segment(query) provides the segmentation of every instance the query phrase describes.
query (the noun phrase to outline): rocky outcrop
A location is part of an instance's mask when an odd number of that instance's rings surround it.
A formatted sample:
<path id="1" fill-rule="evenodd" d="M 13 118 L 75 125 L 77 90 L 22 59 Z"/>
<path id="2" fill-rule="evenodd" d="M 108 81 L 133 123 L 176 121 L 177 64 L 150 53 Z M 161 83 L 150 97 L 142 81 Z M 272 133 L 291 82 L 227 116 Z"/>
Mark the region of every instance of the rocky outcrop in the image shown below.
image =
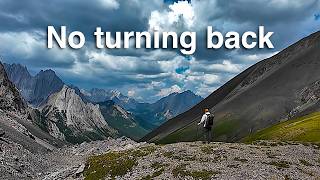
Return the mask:
<path id="1" fill-rule="evenodd" d="M 20 96 L 19 92 L 13 84 L 9 79 L 4 68 L 4 67 L 0 61 L 0 108 L 1 110 L 10 111 L 15 111 L 24 112 L 26 107 L 21 97 Z"/>
<path id="2" fill-rule="evenodd" d="M 81 98 L 75 91 L 75 90 L 65 85 L 60 91 L 52 95 L 48 98 L 47 102 L 41 109 L 42 115 L 47 119 L 44 123 L 47 130 L 51 135 L 60 139 L 65 140 L 69 142 L 75 143 L 79 143 L 84 141 L 99 140 L 105 139 L 110 136 L 115 136 L 119 133 L 109 125 L 102 115 L 98 105 L 93 104 L 84 102 Z"/>
<path id="3" fill-rule="evenodd" d="M 293 118 L 311 113 L 315 111 L 319 111 L 320 109 L 320 80 L 318 80 L 310 84 L 305 87 L 300 91 L 296 94 L 297 102 L 296 100 L 297 105 L 293 110 L 292 109 L 288 115 L 288 119 L 292 119 Z"/>

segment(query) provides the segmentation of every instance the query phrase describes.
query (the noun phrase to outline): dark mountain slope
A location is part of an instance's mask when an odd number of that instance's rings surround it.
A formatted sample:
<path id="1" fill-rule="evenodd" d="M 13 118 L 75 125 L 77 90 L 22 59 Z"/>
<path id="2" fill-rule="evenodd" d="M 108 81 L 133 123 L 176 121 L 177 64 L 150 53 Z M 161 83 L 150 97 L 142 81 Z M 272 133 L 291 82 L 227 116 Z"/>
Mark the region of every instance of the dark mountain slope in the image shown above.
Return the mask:
<path id="1" fill-rule="evenodd" d="M 318 100 L 308 94 L 315 94 L 318 90 L 316 85 L 320 78 L 320 31 L 305 38 L 274 56 L 258 63 L 249 68 L 228 82 L 192 109 L 169 121 L 142 139 L 143 140 L 161 142 L 166 143 L 180 141 L 192 141 L 197 139 L 197 128 L 196 124 L 199 120 L 205 107 L 209 108 L 214 112 L 216 116 L 214 128 L 214 139 L 224 141 L 236 141 L 249 134 L 263 128 L 277 123 L 281 120 L 299 116 L 318 108 Z"/>
<path id="2" fill-rule="evenodd" d="M 103 116 L 111 127 L 115 128 L 119 133 L 119 135 L 128 137 L 134 140 L 138 140 L 148 133 L 148 131 L 141 127 L 141 125 L 134 119 L 133 115 L 125 110 L 114 102 L 110 100 L 111 101 L 102 102 L 98 103 L 101 112 Z"/>

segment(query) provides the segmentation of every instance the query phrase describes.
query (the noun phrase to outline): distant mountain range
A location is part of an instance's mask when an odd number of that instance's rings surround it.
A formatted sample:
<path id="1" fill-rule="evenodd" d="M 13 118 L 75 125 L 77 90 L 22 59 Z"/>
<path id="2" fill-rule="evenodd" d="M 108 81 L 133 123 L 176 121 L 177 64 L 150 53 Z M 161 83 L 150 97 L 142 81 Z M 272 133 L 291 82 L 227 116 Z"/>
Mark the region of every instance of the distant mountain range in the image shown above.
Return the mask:
<path id="1" fill-rule="evenodd" d="M 138 103 L 135 99 L 125 96 L 118 91 L 114 90 L 109 90 L 94 88 L 92 88 L 92 89 L 88 91 L 84 90 L 81 90 L 81 92 L 88 101 L 96 103 L 112 100 L 116 104 L 128 110 L 129 109 L 135 109 Z"/>
<path id="2" fill-rule="evenodd" d="M 110 136 L 113 137 L 126 136 L 136 140 L 142 137 L 150 131 L 169 119 L 187 110 L 202 100 L 202 98 L 189 91 L 181 93 L 174 93 L 151 104 L 138 102 L 134 99 L 123 95 L 119 91 L 94 88 L 88 91 L 84 90 L 72 85 L 66 85 L 56 74 L 53 70 L 40 71 L 36 76 L 31 76 L 26 67 L 19 64 L 4 64 L 4 66 L 9 78 L 19 90 L 24 100 L 34 108 L 30 113 L 30 119 L 43 130 L 59 140 L 74 143 L 79 143 L 85 141 L 104 139 Z"/>
<path id="3" fill-rule="evenodd" d="M 272 57 L 264 60 L 252 66 L 225 84 L 200 103 L 192 108 L 188 111 L 166 122 L 142 139 L 144 141 L 148 141 L 164 143 L 199 140 L 197 133 L 198 128 L 197 124 L 200 120 L 204 108 L 209 108 L 215 115 L 215 119 L 213 131 L 214 135 L 214 140 L 221 141 L 238 141 L 244 137 L 259 130 L 289 119 L 299 117 L 313 112 L 320 111 L 320 63 L 319 59 L 320 55 L 320 32 L 316 32 L 294 44 Z"/>
<path id="4" fill-rule="evenodd" d="M 157 127 L 166 121 L 188 110 L 203 100 L 201 96 L 196 95 L 191 91 L 185 91 L 181 93 L 173 93 L 168 96 L 164 97 L 161 99 L 154 103 L 142 103 L 136 104 L 134 109 L 129 109 L 144 126 L 148 129 L 153 129 Z"/>
<path id="5" fill-rule="evenodd" d="M 89 91 L 81 90 L 81 92 L 88 101 L 96 103 L 110 100 L 114 101 L 116 105 L 117 105 L 132 113 L 144 128 L 149 129 L 153 129 L 155 128 L 164 122 L 186 111 L 204 99 L 200 96 L 196 95 L 190 90 L 180 93 L 173 93 L 167 96 L 162 98 L 154 103 L 141 103 L 132 98 L 125 96 L 118 91 L 93 88 Z"/>
<path id="6" fill-rule="evenodd" d="M 37 74 L 35 76 L 31 76 L 26 67 L 19 64 L 4 64 L 4 66 L 9 78 L 21 92 L 21 94 L 26 101 L 33 106 L 37 107 L 42 103 L 52 94 L 56 92 L 60 91 L 64 84 L 62 80 L 57 76 L 53 70 L 49 70 L 41 71 Z"/>

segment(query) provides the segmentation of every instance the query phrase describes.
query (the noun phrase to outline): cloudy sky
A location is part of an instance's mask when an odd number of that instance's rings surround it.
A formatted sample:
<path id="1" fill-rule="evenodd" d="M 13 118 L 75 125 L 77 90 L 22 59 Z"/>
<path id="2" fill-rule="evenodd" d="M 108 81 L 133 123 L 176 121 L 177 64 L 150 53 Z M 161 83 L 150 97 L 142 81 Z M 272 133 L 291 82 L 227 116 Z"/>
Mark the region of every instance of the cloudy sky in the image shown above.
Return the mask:
<path id="1" fill-rule="evenodd" d="M 320 29 L 320 0 L 235 0 L 231 1 L 219 0 L 192 0 L 187 1 L 161 0 L 33 0 L 24 1 L 17 0 L 0 0 L 0 54 L 5 62 L 12 63 L 20 63 L 27 66 L 30 71 L 34 74 L 43 69 L 53 69 L 66 83 L 75 85 L 81 88 L 88 89 L 93 87 L 119 90 L 124 94 L 135 98 L 141 101 L 154 101 L 173 92 L 180 92 L 186 90 L 192 90 L 197 94 L 205 97 L 231 78 L 258 61 L 271 56 L 296 41 Z M 147 31 L 156 26 L 165 31 L 197 31 L 197 50 L 194 55 L 186 57 L 180 54 L 178 50 L 166 49 L 149 50 L 143 49 L 124 49 L 112 50 L 95 48 L 93 33 L 98 25 L 105 31 Z M 262 49 L 244 50 L 210 50 L 206 49 L 206 42 L 205 35 L 207 26 L 212 26 L 216 30 L 223 32 L 234 31 L 241 33 L 247 31 L 256 31 L 259 25 L 265 26 L 267 32 L 273 30 L 274 34 L 271 39 L 275 47 L 271 50 Z M 86 46 L 78 50 L 53 48 L 47 50 L 47 36 L 46 32 L 49 25 L 57 27 L 65 25 L 69 32 L 77 30 L 83 32 L 86 37 Z"/>

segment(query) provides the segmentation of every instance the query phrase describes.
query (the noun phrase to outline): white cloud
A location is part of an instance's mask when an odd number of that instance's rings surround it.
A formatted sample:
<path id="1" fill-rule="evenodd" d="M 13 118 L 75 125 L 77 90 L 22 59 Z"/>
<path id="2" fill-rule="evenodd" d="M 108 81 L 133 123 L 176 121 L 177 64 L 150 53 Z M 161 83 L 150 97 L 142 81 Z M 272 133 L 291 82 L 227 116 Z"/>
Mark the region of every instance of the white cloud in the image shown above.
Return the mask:
<path id="1" fill-rule="evenodd" d="M 178 93 L 182 92 L 182 90 L 178 85 L 174 85 L 168 88 L 161 89 L 156 96 L 163 97 L 173 93 L 178 92 Z"/>
<path id="2" fill-rule="evenodd" d="M 209 65 L 209 69 L 211 69 L 214 71 L 231 72 L 229 73 L 239 73 L 241 71 L 240 66 L 241 65 L 234 64 L 229 60 L 222 60 L 224 61 L 220 64 L 215 64 Z"/>
<path id="3" fill-rule="evenodd" d="M 13 59 L 14 58 L 23 58 L 18 60 L 19 62 L 28 65 L 30 62 L 34 65 L 53 64 L 57 65 L 60 64 L 71 64 L 75 61 L 76 53 L 68 49 L 61 50 L 61 49 L 55 47 L 55 48 L 48 50 L 46 47 L 45 41 L 43 38 L 43 36 L 37 33 L 19 32 L 10 32 L 6 33 L 0 33 L 0 54 L 6 56 L 10 56 L 14 55 Z"/>
<path id="4" fill-rule="evenodd" d="M 120 5 L 119 4 L 117 0 L 98 0 L 98 1 L 101 5 L 103 7 L 107 9 L 118 9 Z"/>
<path id="5" fill-rule="evenodd" d="M 272 52 L 256 54 L 247 54 L 243 55 L 234 53 L 232 53 L 232 56 L 244 63 L 251 63 L 249 64 L 254 63 L 260 61 L 273 56 L 279 53 L 279 51 L 275 51 L 277 52 Z"/>
<path id="6" fill-rule="evenodd" d="M 137 93 L 133 90 L 129 90 L 127 94 L 129 98 L 130 97 L 134 97 L 136 94 Z"/>
<path id="7" fill-rule="evenodd" d="M 169 9 L 165 9 L 162 11 L 156 10 L 151 12 L 151 14 L 149 20 L 149 30 L 153 30 L 155 28 L 160 28 L 160 31 L 181 31 L 181 28 L 190 28 L 193 26 L 195 17 L 194 10 L 191 4 L 190 4 L 186 1 L 178 1 L 178 2 L 171 5 L 169 5 Z"/>

